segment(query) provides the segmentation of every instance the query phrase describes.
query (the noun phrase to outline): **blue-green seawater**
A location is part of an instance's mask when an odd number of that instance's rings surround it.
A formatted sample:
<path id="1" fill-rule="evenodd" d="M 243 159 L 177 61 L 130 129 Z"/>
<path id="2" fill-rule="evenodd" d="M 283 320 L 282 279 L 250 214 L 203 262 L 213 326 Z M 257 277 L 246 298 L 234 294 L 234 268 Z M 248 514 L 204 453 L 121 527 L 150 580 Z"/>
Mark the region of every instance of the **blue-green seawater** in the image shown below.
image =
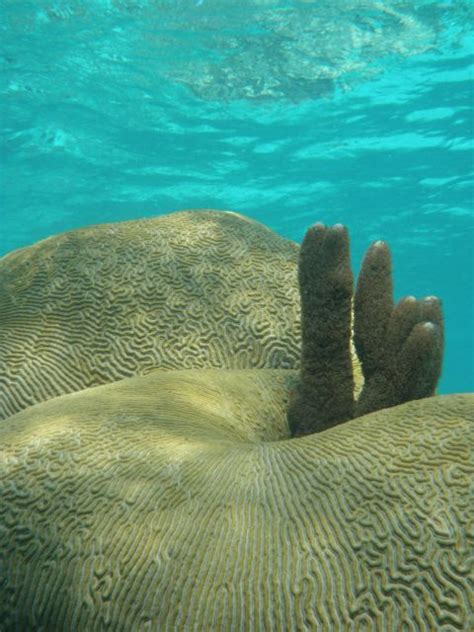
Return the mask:
<path id="1" fill-rule="evenodd" d="M 298 241 L 312 222 L 343 223 L 349 226 L 355 270 L 371 240 L 382 238 L 389 242 L 393 253 L 396 297 L 436 295 L 443 299 L 446 322 L 446 355 L 440 393 L 474 390 L 473 53 L 473 6 L 472 1 L 328 0 L 297 2 L 202 0 L 98 0 L 43 2 L 4 0 L 0 4 L 1 99 L 0 254 L 74 227 L 164 214 L 182 208 L 232 209 L 261 221 L 285 237 Z"/>

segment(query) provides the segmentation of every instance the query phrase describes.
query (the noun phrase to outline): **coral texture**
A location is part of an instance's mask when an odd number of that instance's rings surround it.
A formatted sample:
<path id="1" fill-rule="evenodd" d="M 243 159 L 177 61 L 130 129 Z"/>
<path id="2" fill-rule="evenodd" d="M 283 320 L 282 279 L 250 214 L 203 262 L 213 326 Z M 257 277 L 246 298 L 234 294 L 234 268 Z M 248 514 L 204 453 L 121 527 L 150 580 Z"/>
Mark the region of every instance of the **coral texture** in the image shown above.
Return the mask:
<path id="1" fill-rule="evenodd" d="M 38 402 L 63 394 L 147 372 L 155 368 L 294 368 L 298 366 L 300 350 L 299 301 L 296 277 L 299 246 L 278 236 L 263 225 L 231 212 L 207 211 L 184 211 L 152 219 L 94 226 L 58 235 L 6 256 L 0 262 L 0 419 Z"/>
<path id="2" fill-rule="evenodd" d="M 287 393 L 298 373 L 291 371 L 255 370 L 249 371 L 196 370 L 157 372 L 65 396 L 28 408 L 0 425 L 0 551 L 3 569 L 0 584 L 0 627 L 2 631 L 43 630 L 90 632 L 240 630 L 257 631 L 444 630 L 467 631 L 470 627 L 472 531 L 473 506 L 468 494 L 474 475 L 474 396 L 431 397 L 371 414 L 303 438 L 290 439 L 286 419 Z"/>

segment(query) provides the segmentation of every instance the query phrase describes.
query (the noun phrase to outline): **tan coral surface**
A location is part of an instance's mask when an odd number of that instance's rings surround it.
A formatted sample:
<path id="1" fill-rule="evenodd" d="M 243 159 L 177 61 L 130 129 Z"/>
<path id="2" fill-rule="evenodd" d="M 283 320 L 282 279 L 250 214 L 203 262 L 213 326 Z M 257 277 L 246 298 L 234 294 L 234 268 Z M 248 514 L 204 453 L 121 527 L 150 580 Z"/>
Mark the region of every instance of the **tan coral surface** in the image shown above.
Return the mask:
<path id="1" fill-rule="evenodd" d="M 32 404 L 66 393 L 132 376 L 145 374 L 154 368 L 297 368 L 300 354 L 299 299 L 296 276 L 299 247 L 256 222 L 235 213 L 203 210 L 179 212 L 157 218 L 93 226 L 58 235 L 7 255 L 0 260 L 0 420 Z"/>
<path id="2" fill-rule="evenodd" d="M 0 587 L 0 629 L 90 632 L 159 630 L 164 631 L 397 631 L 470 630 L 473 535 L 473 504 L 468 491 L 474 477 L 474 395 L 456 395 L 419 400 L 368 415 L 305 438 L 289 439 L 285 413 L 289 389 L 297 374 L 292 371 L 198 371 L 157 372 L 53 399 L 4 420 L 0 427 L 0 557 L 2 564 Z"/>

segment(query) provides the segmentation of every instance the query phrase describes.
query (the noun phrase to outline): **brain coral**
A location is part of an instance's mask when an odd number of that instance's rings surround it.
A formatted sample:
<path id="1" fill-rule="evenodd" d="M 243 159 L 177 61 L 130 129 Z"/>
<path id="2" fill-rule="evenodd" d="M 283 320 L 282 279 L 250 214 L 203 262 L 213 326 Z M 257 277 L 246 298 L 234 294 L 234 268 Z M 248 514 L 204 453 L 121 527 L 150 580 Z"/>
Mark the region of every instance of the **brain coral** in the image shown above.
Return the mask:
<path id="1" fill-rule="evenodd" d="M 244 630 L 249 631 L 469 630 L 473 536 L 473 507 L 468 490 L 473 478 L 474 397 L 466 395 L 426 398 L 374 413 L 305 437 L 290 440 L 285 412 L 294 371 L 258 370 L 242 371 L 197 370 L 156 372 L 68 395 L 28 408 L 1 424 L 0 554 L 3 560 L 0 587 L 0 629 L 5 632 L 16 630 L 104 631 Z"/>
<path id="2" fill-rule="evenodd" d="M 294 368 L 298 365 L 300 344 L 297 274 L 298 246 L 280 237 L 261 224 L 231 212 L 207 211 L 184 211 L 152 219 L 94 226 L 58 235 L 7 255 L 0 262 L 0 419 L 31 405 L 58 395 L 148 372 L 154 368 Z"/>
<path id="3" fill-rule="evenodd" d="M 367 251 L 354 297 L 345 228 L 316 225 L 309 230 L 301 248 L 298 277 L 301 296 L 301 363 L 293 297 L 295 247 L 238 215 L 206 211 L 153 220 L 92 228 L 60 236 L 6 257 L 2 262 L 3 396 L 6 410 L 26 408 L 0 424 L 0 631 L 58 630 L 83 632 L 161 630 L 329 631 L 472 630 L 473 477 L 474 395 L 432 397 L 442 363 L 443 327 L 439 300 L 409 298 L 393 305 L 389 252 L 380 241 Z M 357 399 L 359 366 L 351 352 L 352 330 L 365 381 Z M 104 381 L 115 382 L 64 395 L 33 406 L 27 404 Z M 299 365 L 299 371 L 263 367 Z M 282 313 L 290 330 L 280 332 Z"/>

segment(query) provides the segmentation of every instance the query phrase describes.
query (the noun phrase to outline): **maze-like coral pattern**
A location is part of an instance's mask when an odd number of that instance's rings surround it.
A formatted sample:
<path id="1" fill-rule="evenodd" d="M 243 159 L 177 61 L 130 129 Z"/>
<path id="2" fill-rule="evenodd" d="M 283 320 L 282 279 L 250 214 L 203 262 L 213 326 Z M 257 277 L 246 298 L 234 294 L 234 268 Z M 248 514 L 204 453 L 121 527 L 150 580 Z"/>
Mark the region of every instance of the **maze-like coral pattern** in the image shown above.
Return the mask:
<path id="1" fill-rule="evenodd" d="M 0 629 L 92 632 L 161 630 L 275 632 L 312 631 L 471 631 L 472 598 L 473 504 L 468 492 L 474 478 L 474 396 L 464 395 L 428 398 L 374 413 L 320 433 L 290 441 L 285 414 L 289 389 L 297 376 L 294 371 L 196 371 L 157 372 L 65 396 L 30 408 L 4 421 L 0 427 L 0 560 Z"/>
<path id="2" fill-rule="evenodd" d="M 158 218 L 89 227 L 59 235 L 8 255 L 0 261 L 0 419 L 33 404 L 62 394 L 148 372 L 152 369 L 199 368 L 296 368 L 300 359 L 299 300 L 296 278 L 298 247 L 256 222 L 231 212 L 207 211 L 184 211 Z"/>

